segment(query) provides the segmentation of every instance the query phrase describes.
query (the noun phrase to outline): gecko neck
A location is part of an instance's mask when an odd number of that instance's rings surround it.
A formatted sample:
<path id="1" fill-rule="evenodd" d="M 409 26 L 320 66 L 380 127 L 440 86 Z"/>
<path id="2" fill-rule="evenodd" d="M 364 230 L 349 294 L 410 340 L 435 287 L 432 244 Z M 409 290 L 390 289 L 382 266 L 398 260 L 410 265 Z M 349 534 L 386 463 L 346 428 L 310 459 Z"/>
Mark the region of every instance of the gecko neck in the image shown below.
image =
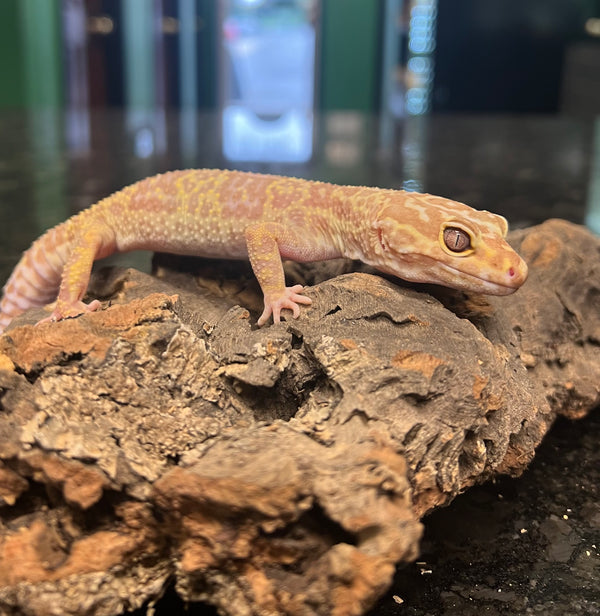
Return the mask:
<path id="1" fill-rule="evenodd" d="M 337 235 L 342 241 L 339 250 L 344 257 L 369 263 L 372 252 L 373 221 L 377 219 L 378 215 L 388 204 L 389 199 L 388 195 L 391 191 L 368 187 L 352 187 L 346 186 L 341 190 L 333 189 L 330 198 L 330 206 L 337 218 Z"/>

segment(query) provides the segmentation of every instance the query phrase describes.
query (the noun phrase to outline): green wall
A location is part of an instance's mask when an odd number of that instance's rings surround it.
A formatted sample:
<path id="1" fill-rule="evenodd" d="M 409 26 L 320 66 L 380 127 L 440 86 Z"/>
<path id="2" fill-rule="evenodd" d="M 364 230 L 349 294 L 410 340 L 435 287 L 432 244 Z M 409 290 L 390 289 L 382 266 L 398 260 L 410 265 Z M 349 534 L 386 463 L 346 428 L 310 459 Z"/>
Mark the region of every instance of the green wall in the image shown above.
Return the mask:
<path id="1" fill-rule="evenodd" d="M 63 102 L 62 85 L 60 14 L 59 0 L 0 0 L 0 107 L 45 107 L 58 108 Z"/>
<path id="2" fill-rule="evenodd" d="M 0 107 L 22 107 L 25 101 L 24 97 L 22 44 L 19 22 L 19 13 L 17 0 L 0 0 Z"/>
<path id="3" fill-rule="evenodd" d="M 24 78 L 25 94 L 28 106 L 36 107 L 49 107 L 56 108 L 61 106 L 63 101 L 62 83 L 61 33 L 59 0 L 18 0 L 20 12 L 20 27 L 23 39 Z"/>
<path id="4" fill-rule="evenodd" d="M 378 101 L 379 76 L 376 70 L 379 63 L 379 49 L 381 1 L 375 0 L 323 0 L 322 11 L 322 25 L 320 97 L 321 107 L 326 110 L 333 109 L 371 111 L 375 109 Z"/>

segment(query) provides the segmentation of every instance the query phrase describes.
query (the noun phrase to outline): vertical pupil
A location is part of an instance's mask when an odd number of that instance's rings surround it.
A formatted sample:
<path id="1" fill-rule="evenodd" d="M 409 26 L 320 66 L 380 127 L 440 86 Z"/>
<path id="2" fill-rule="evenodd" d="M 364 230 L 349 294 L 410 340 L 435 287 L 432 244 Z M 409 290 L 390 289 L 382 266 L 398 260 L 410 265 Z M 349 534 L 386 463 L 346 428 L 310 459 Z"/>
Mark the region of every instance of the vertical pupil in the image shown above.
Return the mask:
<path id="1" fill-rule="evenodd" d="M 447 227 L 444 231 L 443 239 L 447 248 L 454 252 L 463 252 L 471 247 L 471 243 L 469 235 L 461 229 L 454 227 Z"/>

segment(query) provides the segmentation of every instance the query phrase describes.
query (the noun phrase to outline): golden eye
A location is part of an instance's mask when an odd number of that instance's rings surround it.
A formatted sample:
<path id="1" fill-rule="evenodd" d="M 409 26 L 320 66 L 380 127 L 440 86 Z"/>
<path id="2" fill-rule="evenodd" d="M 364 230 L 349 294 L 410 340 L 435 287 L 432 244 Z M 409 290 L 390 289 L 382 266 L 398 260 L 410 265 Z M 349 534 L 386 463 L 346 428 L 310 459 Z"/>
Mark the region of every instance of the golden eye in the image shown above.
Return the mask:
<path id="1" fill-rule="evenodd" d="M 461 253 L 471 248 L 471 239 L 467 232 L 457 227 L 447 227 L 443 233 L 444 242 L 447 248 L 453 252 Z"/>

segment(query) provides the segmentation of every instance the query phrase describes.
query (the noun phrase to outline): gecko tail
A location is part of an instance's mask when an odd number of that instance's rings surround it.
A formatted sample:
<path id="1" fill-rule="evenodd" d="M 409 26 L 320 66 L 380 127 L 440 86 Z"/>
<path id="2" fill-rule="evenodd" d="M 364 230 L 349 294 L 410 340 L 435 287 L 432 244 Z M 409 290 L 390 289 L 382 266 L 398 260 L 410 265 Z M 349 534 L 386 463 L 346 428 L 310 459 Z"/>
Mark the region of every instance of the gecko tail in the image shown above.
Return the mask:
<path id="1" fill-rule="evenodd" d="M 66 259 L 70 251 L 65 222 L 48 231 L 34 242 L 29 249 L 25 251 L 4 287 L 0 304 L 0 335 L 12 320 L 29 308 L 43 306 L 55 300 L 59 289 L 62 273 Z"/>

